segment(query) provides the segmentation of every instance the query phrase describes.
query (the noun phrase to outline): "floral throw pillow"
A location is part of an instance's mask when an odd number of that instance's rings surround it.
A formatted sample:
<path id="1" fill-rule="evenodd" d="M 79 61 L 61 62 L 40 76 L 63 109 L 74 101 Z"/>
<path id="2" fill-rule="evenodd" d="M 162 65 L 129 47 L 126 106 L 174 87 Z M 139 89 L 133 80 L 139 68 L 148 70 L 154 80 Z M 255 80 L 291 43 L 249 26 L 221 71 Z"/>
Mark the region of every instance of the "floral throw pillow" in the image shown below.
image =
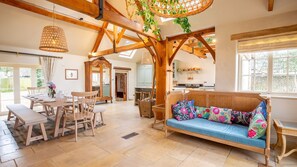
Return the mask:
<path id="1" fill-rule="evenodd" d="M 195 106 L 195 107 L 197 118 L 201 118 L 208 119 L 210 115 L 210 109 L 205 107 L 203 107 Z"/>
<path id="2" fill-rule="evenodd" d="M 208 119 L 208 120 L 217 122 L 231 124 L 231 111 L 233 110 L 225 108 L 211 107 L 210 110 L 210 115 Z"/>
<path id="3" fill-rule="evenodd" d="M 266 102 L 264 101 L 262 101 L 257 107 L 254 111 L 256 113 L 258 110 L 259 108 L 259 110 L 262 114 L 266 121 L 267 119 L 267 109 Z"/>
<path id="4" fill-rule="evenodd" d="M 261 111 L 260 107 L 256 112 L 251 121 L 248 129 L 248 136 L 249 138 L 253 138 L 257 139 L 260 138 L 265 135 L 267 127 L 267 122 L 265 118 L 261 112 L 260 109 Z"/>
<path id="5" fill-rule="evenodd" d="M 251 120 L 253 116 L 253 112 L 246 112 L 236 111 L 232 111 L 231 114 L 231 122 L 237 124 L 241 124 L 247 126 L 250 124 L 250 120 Z"/>
<path id="6" fill-rule="evenodd" d="M 194 113 L 191 109 L 191 108 L 188 102 L 178 102 L 172 106 L 172 110 L 174 118 L 178 120 L 179 121 L 187 120 L 192 119 L 196 118 L 195 117 Z"/>
<path id="7" fill-rule="evenodd" d="M 177 103 L 184 105 L 185 105 L 190 108 L 194 115 L 195 113 L 194 100 L 189 100 L 191 101 L 185 100 L 181 101 L 180 101 Z"/>

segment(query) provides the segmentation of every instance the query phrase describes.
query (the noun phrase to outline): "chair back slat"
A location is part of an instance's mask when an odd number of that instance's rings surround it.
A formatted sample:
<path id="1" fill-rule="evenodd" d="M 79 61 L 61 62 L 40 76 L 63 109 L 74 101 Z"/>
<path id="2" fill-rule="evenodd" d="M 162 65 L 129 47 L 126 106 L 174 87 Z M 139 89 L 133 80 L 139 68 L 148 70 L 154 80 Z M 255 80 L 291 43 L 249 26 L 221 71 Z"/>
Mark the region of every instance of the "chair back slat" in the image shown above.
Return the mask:
<path id="1" fill-rule="evenodd" d="M 75 116 L 74 113 L 78 113 L 79 112 L 83 114 L 87 114 L 91 112 L 93 112 L 94 107 L 96 102 L 96 98 L 98 91 L 94 91 L 90 92 L 73 92 L 71 93 L 72 97 L 73 107 L 72 105 L 72 110 L 73 116 Z"/>

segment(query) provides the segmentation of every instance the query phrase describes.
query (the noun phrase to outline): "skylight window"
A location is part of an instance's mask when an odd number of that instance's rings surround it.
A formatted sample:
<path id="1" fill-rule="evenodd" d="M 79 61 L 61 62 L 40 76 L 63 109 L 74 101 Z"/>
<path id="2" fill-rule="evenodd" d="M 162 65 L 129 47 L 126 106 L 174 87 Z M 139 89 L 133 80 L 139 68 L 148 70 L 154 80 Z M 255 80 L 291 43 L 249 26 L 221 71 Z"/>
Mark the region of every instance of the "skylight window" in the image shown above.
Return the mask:
<path id="1" fill-rule="evenodd" d="M 175 18 L 168 18 L 160 17 L 162 23 L 163 21 L 163 23 L 166 22 L 173 20 Z"/>
<path id="2" fill-rule="evenodd" d="M 119 54 L 119 57 L 130 59 L 132 59 L 136 52 L 136 50 L 131 50 L 127 51 L 121 52 Z"/>
<path id="3" fill-rule="evenodd" d="M 119 57 L 130 59 L 132 59 L 136 52 L 136 48 L 135 50 L 131 50 L 122 52 L 119 53 Z M 132 44 L 134 43 L 130 41 L 125 41 L 126 46 L 127 45 Z"/>

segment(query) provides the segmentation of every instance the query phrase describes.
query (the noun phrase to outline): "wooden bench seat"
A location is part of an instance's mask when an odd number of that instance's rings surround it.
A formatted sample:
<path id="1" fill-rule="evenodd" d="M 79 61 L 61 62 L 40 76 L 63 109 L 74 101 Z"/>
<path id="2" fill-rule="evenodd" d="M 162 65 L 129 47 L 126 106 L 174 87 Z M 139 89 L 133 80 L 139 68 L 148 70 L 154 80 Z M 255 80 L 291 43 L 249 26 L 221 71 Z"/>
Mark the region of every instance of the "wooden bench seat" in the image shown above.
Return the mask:
<path id="1" fill-rule="evenodd" d="M 36 112 L 21 104 L 11 104 L 13 105 L 8 105 L 6 106 L 9 111 L 8 118 L 8 122 L 11 118 L 12 114 L 16 116 L 15 124 L 14 128 L 16 129 L 19 125 L 21 123 L 26 126 L 28 126 L 28 129 L 26 141 L 26 146 L 30 144 L 30 142 L 42 139 L 47 140 L 47 137 L 44 125 L 45 122 L 47 122 L 47 118 L 44 116 Z M 32 131 L 33 125 L 37 125 L 39 123 L 42 134 L 42 135 L 32 137 Z"/>

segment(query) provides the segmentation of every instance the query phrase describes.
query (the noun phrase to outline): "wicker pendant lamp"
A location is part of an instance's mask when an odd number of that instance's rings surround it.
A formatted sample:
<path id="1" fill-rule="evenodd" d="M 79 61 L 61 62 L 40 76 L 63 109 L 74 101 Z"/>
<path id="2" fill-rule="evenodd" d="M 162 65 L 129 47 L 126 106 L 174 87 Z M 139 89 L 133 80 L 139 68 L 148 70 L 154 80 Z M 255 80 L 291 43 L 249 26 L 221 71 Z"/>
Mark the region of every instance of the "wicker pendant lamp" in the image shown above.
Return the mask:
<path id="1" fill-rule="evenodd" d="M 54 19 L 55 14 L 54 12 L 55 6 L 54 4 L 53 9 L 53 25 L 51 26 L 44 26 L 42 34 L 39 49 L 44 51 L 53 52 L 68 52 L 68 48 L 66 39 L 65 34 L 63 29 L 59 27 L 54 25 L 55 17 Z"/>
<path id="2" fill-rule="evenodd" d="M 151 11 L 155 14 L 161 17 L 168 18 L 175 18 L 186 17 L 192 15 L 194 15 L 202 12 L 211 6 L 214 0 L 149 0 L 149 6 Z"/>

